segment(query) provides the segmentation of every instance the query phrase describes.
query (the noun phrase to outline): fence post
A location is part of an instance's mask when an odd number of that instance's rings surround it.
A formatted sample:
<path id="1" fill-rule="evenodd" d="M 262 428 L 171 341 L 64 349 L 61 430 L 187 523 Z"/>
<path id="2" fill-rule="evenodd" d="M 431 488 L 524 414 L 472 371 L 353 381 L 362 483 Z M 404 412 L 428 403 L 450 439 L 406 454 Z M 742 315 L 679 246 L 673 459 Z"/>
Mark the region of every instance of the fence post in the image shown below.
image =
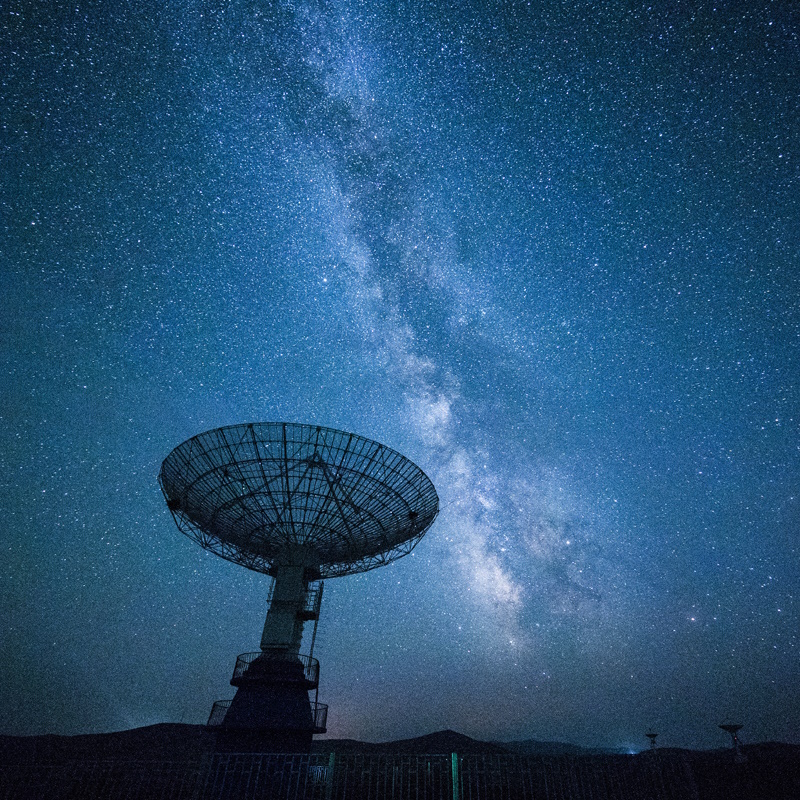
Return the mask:
<path id="1" fill-rule="evenodd" d="M 333 778 L 335 762 L 335 753 L 331 752 L 329 757 L 326 786 L 325 795 L 325 800 L 332 800 L 333 794 Z"/>
<path id="2" fill-rule="evenodd" d="M 452 789 L 452 800 L 460 800 L 460 788 L 459 775 L 458 754 L 454 752 L 451 755 L 451 767 Z"/>

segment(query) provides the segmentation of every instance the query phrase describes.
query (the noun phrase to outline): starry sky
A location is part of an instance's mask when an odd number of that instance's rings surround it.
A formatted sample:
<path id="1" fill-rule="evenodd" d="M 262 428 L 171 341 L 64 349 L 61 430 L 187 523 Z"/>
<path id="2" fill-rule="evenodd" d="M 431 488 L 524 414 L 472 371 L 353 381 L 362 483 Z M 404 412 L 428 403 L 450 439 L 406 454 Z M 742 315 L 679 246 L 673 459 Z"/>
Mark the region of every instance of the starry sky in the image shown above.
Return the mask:
<path id="1" fill-rule="evenodd" d="M 236 654 L 258 649 L 269 579 L 208 554 L 177 531 L 156 483 L 161 461 L 183 440 L 212 427 L 250 421 L 298 421 L 353 431 L 399 450 L 429 474 L 441 498 L 441 515 L 411 556 L 376 571 L 328 581 L 314 653 L 322 662 L 320 700 L 330 704 L 328 736 L 387 740 L 451 728 L 477 738 L 562 740 L 592 746 L 643 748 L 650 728 L 664 746 L 721 747 L 730 742 L 717 723 L 742 722 L 742 740 L 800 741 L 800 501 L 800 11 L 794 2 L 439 2 L 169 1 L 38 3 L 9 0 L 0 8 L 0 292 L 0 501 L 2 512 L 0 732 L 17 734 L 105 732 L 166 721 L 204 723 L 214 700 L 233 696 L 228 682 Z"/>

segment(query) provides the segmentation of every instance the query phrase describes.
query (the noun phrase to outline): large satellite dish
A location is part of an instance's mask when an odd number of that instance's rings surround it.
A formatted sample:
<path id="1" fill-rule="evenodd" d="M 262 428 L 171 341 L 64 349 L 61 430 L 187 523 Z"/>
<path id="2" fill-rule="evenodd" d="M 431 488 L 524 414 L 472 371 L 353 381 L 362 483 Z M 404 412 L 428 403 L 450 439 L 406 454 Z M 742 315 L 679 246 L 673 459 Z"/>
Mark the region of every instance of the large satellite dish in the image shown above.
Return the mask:
<path id="1" fill-rule="evenodd" d="M 436 518 L 439 498 L 428 476 L 407 458 L 383 445 L 357 435 L 319 426 L 285 423 L 251 423 L 215 429 L 195 436 L 174 449 L 163 462 L 158 481 L 178 528 L 206 549 L 230 561 L 272 576 L 274 581 L 259 651 L 239 655 L 231 682 L 238 690 L 233 699 L 215 703 L 208 725 L 219 725 L 226 734 L 257 734 L 256 747 L 264 748 L 267 736 L 271 747 L 308 749 L 313 734 L 326 731 L 327 706 L 309 698 L 308 692 L 319 688 L 319 662 L 312 657 L 324 579 L 367 571 L 410 553 Z M 309 654 L 300 654 L 304 623 L 315 621 Z M 231 747 L 242 748 L 242 739 L 238 737 Z"/>
<path id="2" fill-rule="evenodd" d="M 335 577 L 366 571 L 390 562 L 412 551 L 438 514 L 438 497 L 431 481 L 414 463 L 390 448 L 360 436 L 325 427 L 285 423 L 253 423 L 220 428 L 197 435 L 175 448 L 163 463 L 158 480 L 179 529 L 208 550 L 228 560 L 267 574 L 284 552 L 301 548 L 323 577 Z"/>

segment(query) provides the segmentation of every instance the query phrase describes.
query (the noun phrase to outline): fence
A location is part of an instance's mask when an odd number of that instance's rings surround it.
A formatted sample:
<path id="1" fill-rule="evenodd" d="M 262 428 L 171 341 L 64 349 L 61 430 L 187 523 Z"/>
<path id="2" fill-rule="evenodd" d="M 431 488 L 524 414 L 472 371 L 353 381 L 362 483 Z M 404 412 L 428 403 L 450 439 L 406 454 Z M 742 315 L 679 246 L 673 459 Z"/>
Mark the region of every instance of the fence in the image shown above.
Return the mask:
<path id="1" fill-rule="evenodd" d="M 682 754 L 644 754 L 637 756 L 522 756 L 507 754 L 303 754 L 217 753 L 193 762 L 145 761 L 68 762 L 61 764 L 24 764 L 0 767 L 0 800 L 175 800 L 425 800 L 658 800 L 697 800 L 698 794 L 690 765 Z"/>

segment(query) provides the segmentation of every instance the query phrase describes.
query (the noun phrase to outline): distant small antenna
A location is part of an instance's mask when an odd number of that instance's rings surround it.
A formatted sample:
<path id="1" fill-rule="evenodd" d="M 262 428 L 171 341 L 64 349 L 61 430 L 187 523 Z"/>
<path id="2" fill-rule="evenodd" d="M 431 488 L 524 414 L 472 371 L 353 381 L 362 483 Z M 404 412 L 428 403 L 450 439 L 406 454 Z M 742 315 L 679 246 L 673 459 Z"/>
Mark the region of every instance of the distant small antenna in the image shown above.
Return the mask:
<path id="1" fill-rule="evenodd" d="M 742 763 L 746 761 L 746 757 L 741 750 L 740 743 L 738 736 L 738 732 L 742 729 L 743 725 L 732 723 L 724 723 L 717 726 L 731 735 L 732 743 L 732 747 L 734 751 L 734 760 L 738 763 Z"/>
<path id="2" fill-rule="evenodd" d="M 658 733 L 653 732 L 649 732 L 644 735 L 650 740 L 650 749 L 655 751 L 656 747 L 656 741 Z"/>

